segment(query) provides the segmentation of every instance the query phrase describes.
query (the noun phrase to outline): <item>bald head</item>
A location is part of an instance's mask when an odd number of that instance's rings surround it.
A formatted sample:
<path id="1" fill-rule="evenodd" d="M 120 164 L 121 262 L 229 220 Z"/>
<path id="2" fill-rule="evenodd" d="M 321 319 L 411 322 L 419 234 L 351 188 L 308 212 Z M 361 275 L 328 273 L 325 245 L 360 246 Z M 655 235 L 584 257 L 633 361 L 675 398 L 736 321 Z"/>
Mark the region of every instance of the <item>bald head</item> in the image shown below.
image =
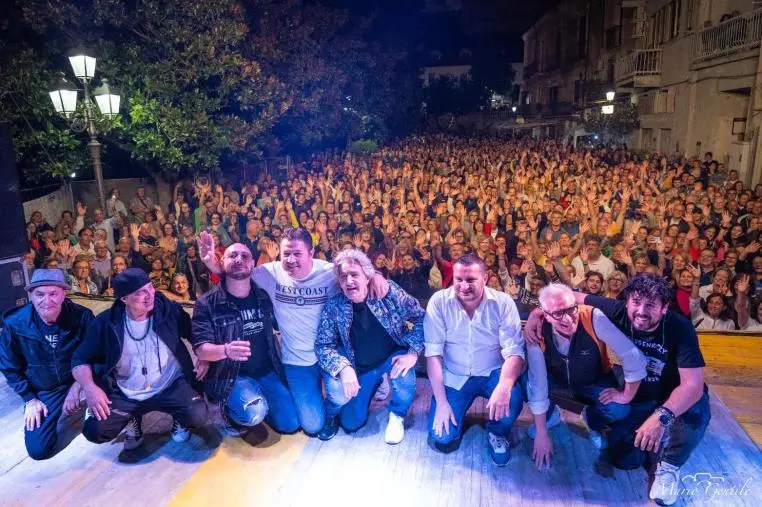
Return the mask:
<path id="1" fill-rule="evenodd" d="M 236 280 L 242 280 L 250 277 L 254 267 L 254 261 L 250 250 L 244 245 L 240 243 L 234 243 L 225 250 L 222 261 L 223 266 L 223 270 L 226 276 Z"/>

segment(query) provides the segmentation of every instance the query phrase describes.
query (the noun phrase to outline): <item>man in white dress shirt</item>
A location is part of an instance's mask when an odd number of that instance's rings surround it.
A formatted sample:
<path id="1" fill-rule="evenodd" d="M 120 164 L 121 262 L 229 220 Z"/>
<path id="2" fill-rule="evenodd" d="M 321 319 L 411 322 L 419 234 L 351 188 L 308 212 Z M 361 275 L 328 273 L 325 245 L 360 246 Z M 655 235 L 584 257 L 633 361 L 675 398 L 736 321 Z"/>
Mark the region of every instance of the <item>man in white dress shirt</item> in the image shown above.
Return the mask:
<path id="1" fill-rule="evenodd" d="M 506 465 L 510 458 L 509 446 L 506 438 L 522 407 L 523 399 L 520 385 L 517 381 L 524 367 L 524 345 L 519 314 L 513 300 L 506 294 L 486 287 L 487 271 L 483 260 L 471 253 L 458 258 L 453 265 L 453 285 L 434 294 L 429 303 L 424 322 L 425 351 L 428 373 L 433 393 L 429 414 L 429 440 L 432 447 L 443 452 L 451 452 L 457 448 L 462 433 L 464 416 L 476 397 L 481 396 L 488 399 L 489 420 L 487 424 L 489 451 L 493 462 L 500 467 Z"/>

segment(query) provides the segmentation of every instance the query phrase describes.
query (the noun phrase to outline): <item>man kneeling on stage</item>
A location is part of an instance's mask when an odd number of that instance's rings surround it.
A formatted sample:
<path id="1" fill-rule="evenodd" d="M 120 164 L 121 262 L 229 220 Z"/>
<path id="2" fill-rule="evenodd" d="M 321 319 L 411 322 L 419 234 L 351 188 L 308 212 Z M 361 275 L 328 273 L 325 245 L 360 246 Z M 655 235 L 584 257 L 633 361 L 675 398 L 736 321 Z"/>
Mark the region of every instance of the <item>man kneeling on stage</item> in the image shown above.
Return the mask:
<path id="1" fill-rule="evenodd" d="M 250 279 L 255 264 L 250 251 L 244 244 L 236 243 L 226 249 L 222 261 L 224 276 L 222 282 L 196 302 L 192 323 L 192 341 L 198 358 L 211 362 L 209 374 L 205 382 L 205 391 L 212 402 L 220 402 L 226 422 L 224 431 L 230 436 L 241 436 L 250 428 L 260 424 L 267 418 L 268 424 L 278 433 L 294 433 L 300 428 L 295 402 L 286 385 L 279 350 L 273 331 L 274 318 L 272 304 L 267 294 Z"/>
<path id="2" fill-rule="evenodd" d="M 523 399 L 519 378 L 524 368 L 524 342 L 521 332 L 521 322 L 517 308 L 511 297 L 486 286 L 488 274 L 484 261 L 475 255 L 466 253 L 453 263 L 453 286 L 435 293 L 429 302 L 424 322 L 425 346 L 428 373 L 433 393 L 428 420 L 430 445 L 443 452 L 450 452 L 456 449 L 462 433 L 465 414 L 477 396 L 488 398 L 489 420 L 486 425 L 490 456 L 497 466 L 505 466 L 511 457 L 507 440 L 512 426 L 522 409 Z"/>
<path id="3" fill-rule="evenodd" d="M 622 332 L 628 333 L 632 342 L 646 357 L 646 375 L 631 403 L 628 417 L 612 423 L 606 455 L 613 466 L 622 469 L 632 469 L 655 464 L 654 480 L 649 493 L 649 498 L 661 505 L 673 505 L 681 492 L 680 467 L 685 464 L 702 439 L 711 418 L 708 390 L 704 382 L 703 369 L 705 365 L 695 329 L 689 320 L 668 308 L 674 296 L 666 278 L 652 273 L 641 273 L 629 279 L 623 291 L 624 302 L 575 292 L 576 303 L 590 305 L 601 310 Z M 534 311 L 525 328 L 526 339 L 542 341 L 541 320 L 545 316 Z"/>
<path id="4" fill-rule="evenodd" d="M 385 297 L 378 299 L 369 299 L 369 285 L 375 271 L 370 259 L 361 250 L 349 249 L 340 252 L 334 259 L 333 264 L 342 292 L 329 299 L 322 311 L 315 347 L 318 362 L 325 372 L 324 377 L 328 401 L 326 411 L 327 419 L 322 438 L 327 440 L 337 434 L 339 423 L 348 432 L 359 430 L 368 420 L 370 402 L 384 375 L 389 374 L 392 394 L 388 424 L 385 433 L 385 441 L 389 444 L 398 444 L 404 439 L 404 418 L 413 402 L 416 389 L 415 365 L 423 346 L 423 327 L 424 311 L 416 300 L 393 282 L 389 281 L 389 291 Z"/>
<path id="5" fill-rule="evenodd" d="M 125 427 L 125 451 L 130 454 L 142 445 L 141 416 L 154 410 L 173 415 L 172 439 L 178 442 L 186 441 L 190 436 L 187 428 L 198 429 L 206 422 L 207 404 L 195 386 L 208 370 L 208 363 L 201 361 L 195 371 L 192 359 L 181 337 L 191 338 L 191 319 L 180 305 L 155 292 L 146 272 L 137 268 L 128 268 L 112 279 L 112 285 L 117 299 L 111 308 L 97 316 L 87 333 L 85 340 L 75 353 L 72 361 L 74 378 L 82 385 L 91 415 L 86 419 L 83 434 L 90 442 L 103 443 L 114 440 Z"/>
<path id="6" fill-rule="evenodd" d="M 73 380 L 71 369 L 71 359 L 75 350 L 82 341 L 88 325 L 94 318 L 90 310 L 67 299 L 66 292 L 71 287 L 66 283 L 64 272 L 59 269 L 39 269 L 34 271 L 31 283 L 25 287 L 32 302 L 4 313 L 4 327 L 0 336 L 0 370 L 6 378 L 9 385 L 24 401 L 25 444 L 30 457 L 36 460 L 48 459 L 53 455 L 57 439 L 57 423 L 62 415 L 77 411 L 80 407 L 81 386 Z"/>
<path id="7" fill-rule="evenodd" d="M 597 449 L 607 448 L 607 438 L 600 432 L 608 423 L 624 419 L 630 412 L 629 404 L 636 394 L 641 381 L 646 375 L 646 362 L 643 353 L 599 310 L 576 302 L 574 294 L 567 285 L 551 284 L 539 292 L 540 306 L 545 316 L 542 332 L 543 341 L 538 344 L 527 342 L 528 373 L 526 377 L 528 405 L 536 423 L 529 427 L 528 435 L 535 440 L 532 456 L 538 467 L 549 465 L 552 448 L 547 430 L 561 422 L 560 410 L 548 400 L 549 391 L 556 389 L 568 390 L 586 404 L 582 413 L 582 422 L 587 426 L 590 440 Z M 609 347 L 622 362 L 625 384 L 622 390 L 618 389 L 609 358 Z"/>

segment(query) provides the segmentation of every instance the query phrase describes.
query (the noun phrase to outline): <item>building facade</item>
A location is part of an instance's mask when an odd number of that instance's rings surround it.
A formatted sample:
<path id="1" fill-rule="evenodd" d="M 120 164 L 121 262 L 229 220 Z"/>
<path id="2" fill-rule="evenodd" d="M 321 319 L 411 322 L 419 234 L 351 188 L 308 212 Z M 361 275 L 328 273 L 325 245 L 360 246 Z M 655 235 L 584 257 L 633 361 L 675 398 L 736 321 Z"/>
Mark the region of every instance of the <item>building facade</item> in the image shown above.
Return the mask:
<path id="1" fill-rule="evenodd" d="M 581 124 L 586 111 L 604 104 L 606 89 L 616 91 L 615 107 L 627 101 L 637 105 L 640 126 L 630 137 L 631 146 L 645 150 L 699 156 L 711 151 L 716 159 L 738 170 L 747 182 L 760 181 L 762 169 L 762 137 L 760 131 L 762 108 L 762 62 L 760 58 L 762 34 L 762 3 L 749 0 L 567 0 L 542 18 L 524 35 L 525 89 L 522 103 L 527 112 L 565 121 L 566 131 Z"/>

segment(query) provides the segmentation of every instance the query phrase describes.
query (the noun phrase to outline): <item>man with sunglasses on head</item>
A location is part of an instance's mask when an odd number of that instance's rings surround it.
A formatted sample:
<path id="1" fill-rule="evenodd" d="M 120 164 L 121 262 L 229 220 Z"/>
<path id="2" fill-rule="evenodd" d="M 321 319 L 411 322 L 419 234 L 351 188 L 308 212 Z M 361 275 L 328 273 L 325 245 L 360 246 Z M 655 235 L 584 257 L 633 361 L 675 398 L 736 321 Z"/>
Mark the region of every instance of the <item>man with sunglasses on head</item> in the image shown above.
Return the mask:
<path id="1" fill-rule="evenodd" d="M 573 291 L 566 285 L 554 283 L 542 289 L 539 294 L 540 308 L 545 318 L 542 328 L 542 341 L 538 344 L 527 342 L 528 373 L 526 377 L 528 405 L 536 423 L 529 427 L 528 435 L 535 440 L 533 457 L 538 467 L 549 466 L 552 447 L 547 431 L 561 422 L 560 410 L 549 399 L 549 391 L 556 389 L 570 390 L 574 396 L 585 403 L 581 420 L 588 427 L 590 442 L 601 451 L 607 447 L 607 441 L 601 432 L 608 423 L 626 418 L 630 411 L 629 403 L 634 397 L 642 380 L 646 375 L 646 360 L 640 351 L 600 310 L 577 302 Z M 609 357 L 610 348 L 622 362 L 625 384 L 623 389 L 619 390 Z"/>
<path id="2" fill-rule="evenodd" d="M 601 310 L 647 357 L 647 373 L 630 405 L 630 416 L 611 425 L 607 457 L 614 466 L 621 469 L 635 469 L 645 465 L 649 457 L 658 462 L 649 497 L 661 505 L 670 505 L 676 502 L 680 488 L 679 471 L 702 439 L 711 418 L 708 393 L 703 374 L 704 360 L 699 347 L 696 332 L 690 321 L 678 313 L 668 310 L 673 294 L 666 279 L 655 274 L 643 273 L 630 279 L 624 289 L 624 302 L 575 292 L 576 303 L 591 305 Z M 543 313 L 538 309 L 532 313 L 525 327 L 525 339 L 537 343 L 542 341 L 542 325 Z"/>
<path id="3" fill-rule="evenodd" d="M 266 292 L 257 286 L 250 278 L 255 264 L 249 247 L 235 242 L 225 250 L 222 260 L 223 278 L 220 284 L 196 301 L 192 321 L 192 344 L 199 359 L 210 362 L 210 369 L 204 385 L 205 391 L 211 401 L 220 403 L 225 422 L 225 433 L 230 436 L 242 436 L 246 431 L 267 419 L 269 425 L 278 433 L 293 433 L 299 429 L 296 405 L 286 384 L 278 346 L 272 330 L 275 322 L 272 304 Z"/>

